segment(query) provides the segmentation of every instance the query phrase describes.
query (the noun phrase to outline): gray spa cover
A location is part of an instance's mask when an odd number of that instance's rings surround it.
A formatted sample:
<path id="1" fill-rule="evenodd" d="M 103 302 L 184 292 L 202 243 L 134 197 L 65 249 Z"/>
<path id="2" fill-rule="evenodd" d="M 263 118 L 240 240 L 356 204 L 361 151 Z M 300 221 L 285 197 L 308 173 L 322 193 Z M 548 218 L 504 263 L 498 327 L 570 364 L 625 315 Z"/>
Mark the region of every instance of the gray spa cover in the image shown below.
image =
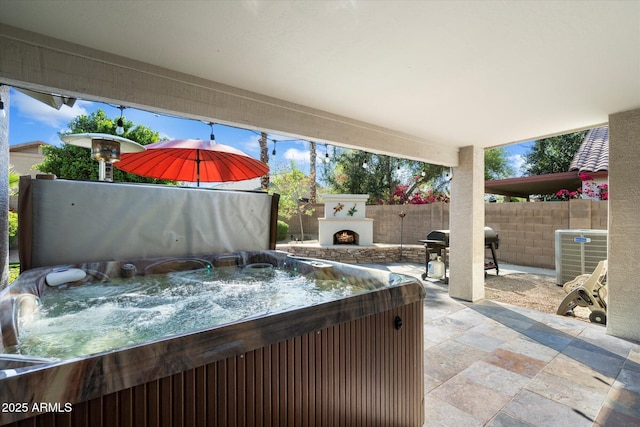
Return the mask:
<path id="1" fill-rule="evenodd" d="M 30 202 L 19 208 L 23 216 L 25 209 L 32 214 L 30 268 L 73 263 L 172 256 L 176 257 L 203 254 L 269 249 L 272 196 L 266 193 L 225 191 L 152 185 L 36 179 L 30 181 Z"/>

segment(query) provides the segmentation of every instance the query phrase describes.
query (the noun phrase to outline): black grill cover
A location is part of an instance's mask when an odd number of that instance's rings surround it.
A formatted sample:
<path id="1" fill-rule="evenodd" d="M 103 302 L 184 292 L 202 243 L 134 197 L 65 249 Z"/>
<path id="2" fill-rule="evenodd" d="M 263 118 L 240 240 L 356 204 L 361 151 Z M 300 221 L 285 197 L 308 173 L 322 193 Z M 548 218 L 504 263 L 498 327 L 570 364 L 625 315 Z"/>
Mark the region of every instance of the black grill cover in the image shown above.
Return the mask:
<path id="1" fill-rule="evenodd" d="M 444 242 L 444 246 L 449 247 L 449 238 L 450 230 L 435 230 L 430 232 L 427 236 L 427 240 Z M 499 242 L 499 238 L 497 233 L 493 229 L 489 227 L 484 227 L 485 241 L 485 246 L 490 246 L 493 242 L 497 248 Z"/>

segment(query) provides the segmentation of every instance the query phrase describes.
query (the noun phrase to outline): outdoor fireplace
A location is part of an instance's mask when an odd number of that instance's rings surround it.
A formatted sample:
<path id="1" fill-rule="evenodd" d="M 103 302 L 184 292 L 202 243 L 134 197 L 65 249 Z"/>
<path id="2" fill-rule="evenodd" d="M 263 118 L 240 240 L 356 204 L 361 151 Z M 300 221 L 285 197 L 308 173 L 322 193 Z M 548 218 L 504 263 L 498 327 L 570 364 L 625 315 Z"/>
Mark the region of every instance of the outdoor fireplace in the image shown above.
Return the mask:
<path id="1" fill-rule="evenodd" d="M 369 196 L 365 194 L 328 194 L 323 196 L 325 208 L 325 213 L 324 218 L 319 218 L 319 244 L 323 246 L 338 245 L 353 245 L 368 246 L 373 245 L 373 219 L 365 218 L 366 210 L 366 202 Z"/>

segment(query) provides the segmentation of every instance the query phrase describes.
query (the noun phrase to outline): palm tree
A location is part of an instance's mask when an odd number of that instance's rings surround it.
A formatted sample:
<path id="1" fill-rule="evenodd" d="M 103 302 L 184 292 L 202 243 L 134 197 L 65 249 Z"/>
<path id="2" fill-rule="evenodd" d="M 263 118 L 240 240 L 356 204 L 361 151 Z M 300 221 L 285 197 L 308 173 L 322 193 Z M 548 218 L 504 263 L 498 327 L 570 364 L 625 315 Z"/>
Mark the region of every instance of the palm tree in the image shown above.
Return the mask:
<path id="1" fill-rule="evenodd" d="M 317 191 L 316 178 L 316 157 L 317 159 L 316 150 L 316 144 L 314 141 L 310 141 L 310 173 L 309 177 L 310 181 L 310 194 L 309 203 L 313 204 L 316 203 L 316 195 Z"/>
<path id="2" fill-rule="evenodd" d="M 265 132 L 261 132 L 261 136 L 259 140 L 260 148 L 260 160 L 263 162 L 268 164 L 269 159 L 268 152 L 267 139 L 267 135 Z M 261 177 L 261 189 L 264 191 L 268 191 L 270 184 L 270 175 L 266 174 Z"/>

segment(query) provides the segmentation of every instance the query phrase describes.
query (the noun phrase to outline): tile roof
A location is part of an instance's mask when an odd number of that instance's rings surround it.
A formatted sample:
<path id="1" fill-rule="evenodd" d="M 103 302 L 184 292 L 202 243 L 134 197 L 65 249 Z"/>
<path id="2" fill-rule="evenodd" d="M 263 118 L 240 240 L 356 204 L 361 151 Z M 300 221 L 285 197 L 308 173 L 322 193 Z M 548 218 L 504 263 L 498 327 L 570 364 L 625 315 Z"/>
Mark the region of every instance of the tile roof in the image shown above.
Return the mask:
<path id="1" fill-rule="evenodd" d="M 35 150 L 37 151 L 41 146 L 46 145 L 50 145 L 42 141 L 38 140 L 37 141 L 27 142 L 10 145 L 9 150 L 10 148 L 10 152 L 27 151 L 31 151 Z"/>
<path id="2" fill-rule="evenodd" d="M 589 131 L 586 136 L 580 147 L 574 156 L 569 169 L 571 171 L 587 172 L 608 171 L 609 151 L 609 130 L 607 125 L 602 127 L 594 128 Z"/>

